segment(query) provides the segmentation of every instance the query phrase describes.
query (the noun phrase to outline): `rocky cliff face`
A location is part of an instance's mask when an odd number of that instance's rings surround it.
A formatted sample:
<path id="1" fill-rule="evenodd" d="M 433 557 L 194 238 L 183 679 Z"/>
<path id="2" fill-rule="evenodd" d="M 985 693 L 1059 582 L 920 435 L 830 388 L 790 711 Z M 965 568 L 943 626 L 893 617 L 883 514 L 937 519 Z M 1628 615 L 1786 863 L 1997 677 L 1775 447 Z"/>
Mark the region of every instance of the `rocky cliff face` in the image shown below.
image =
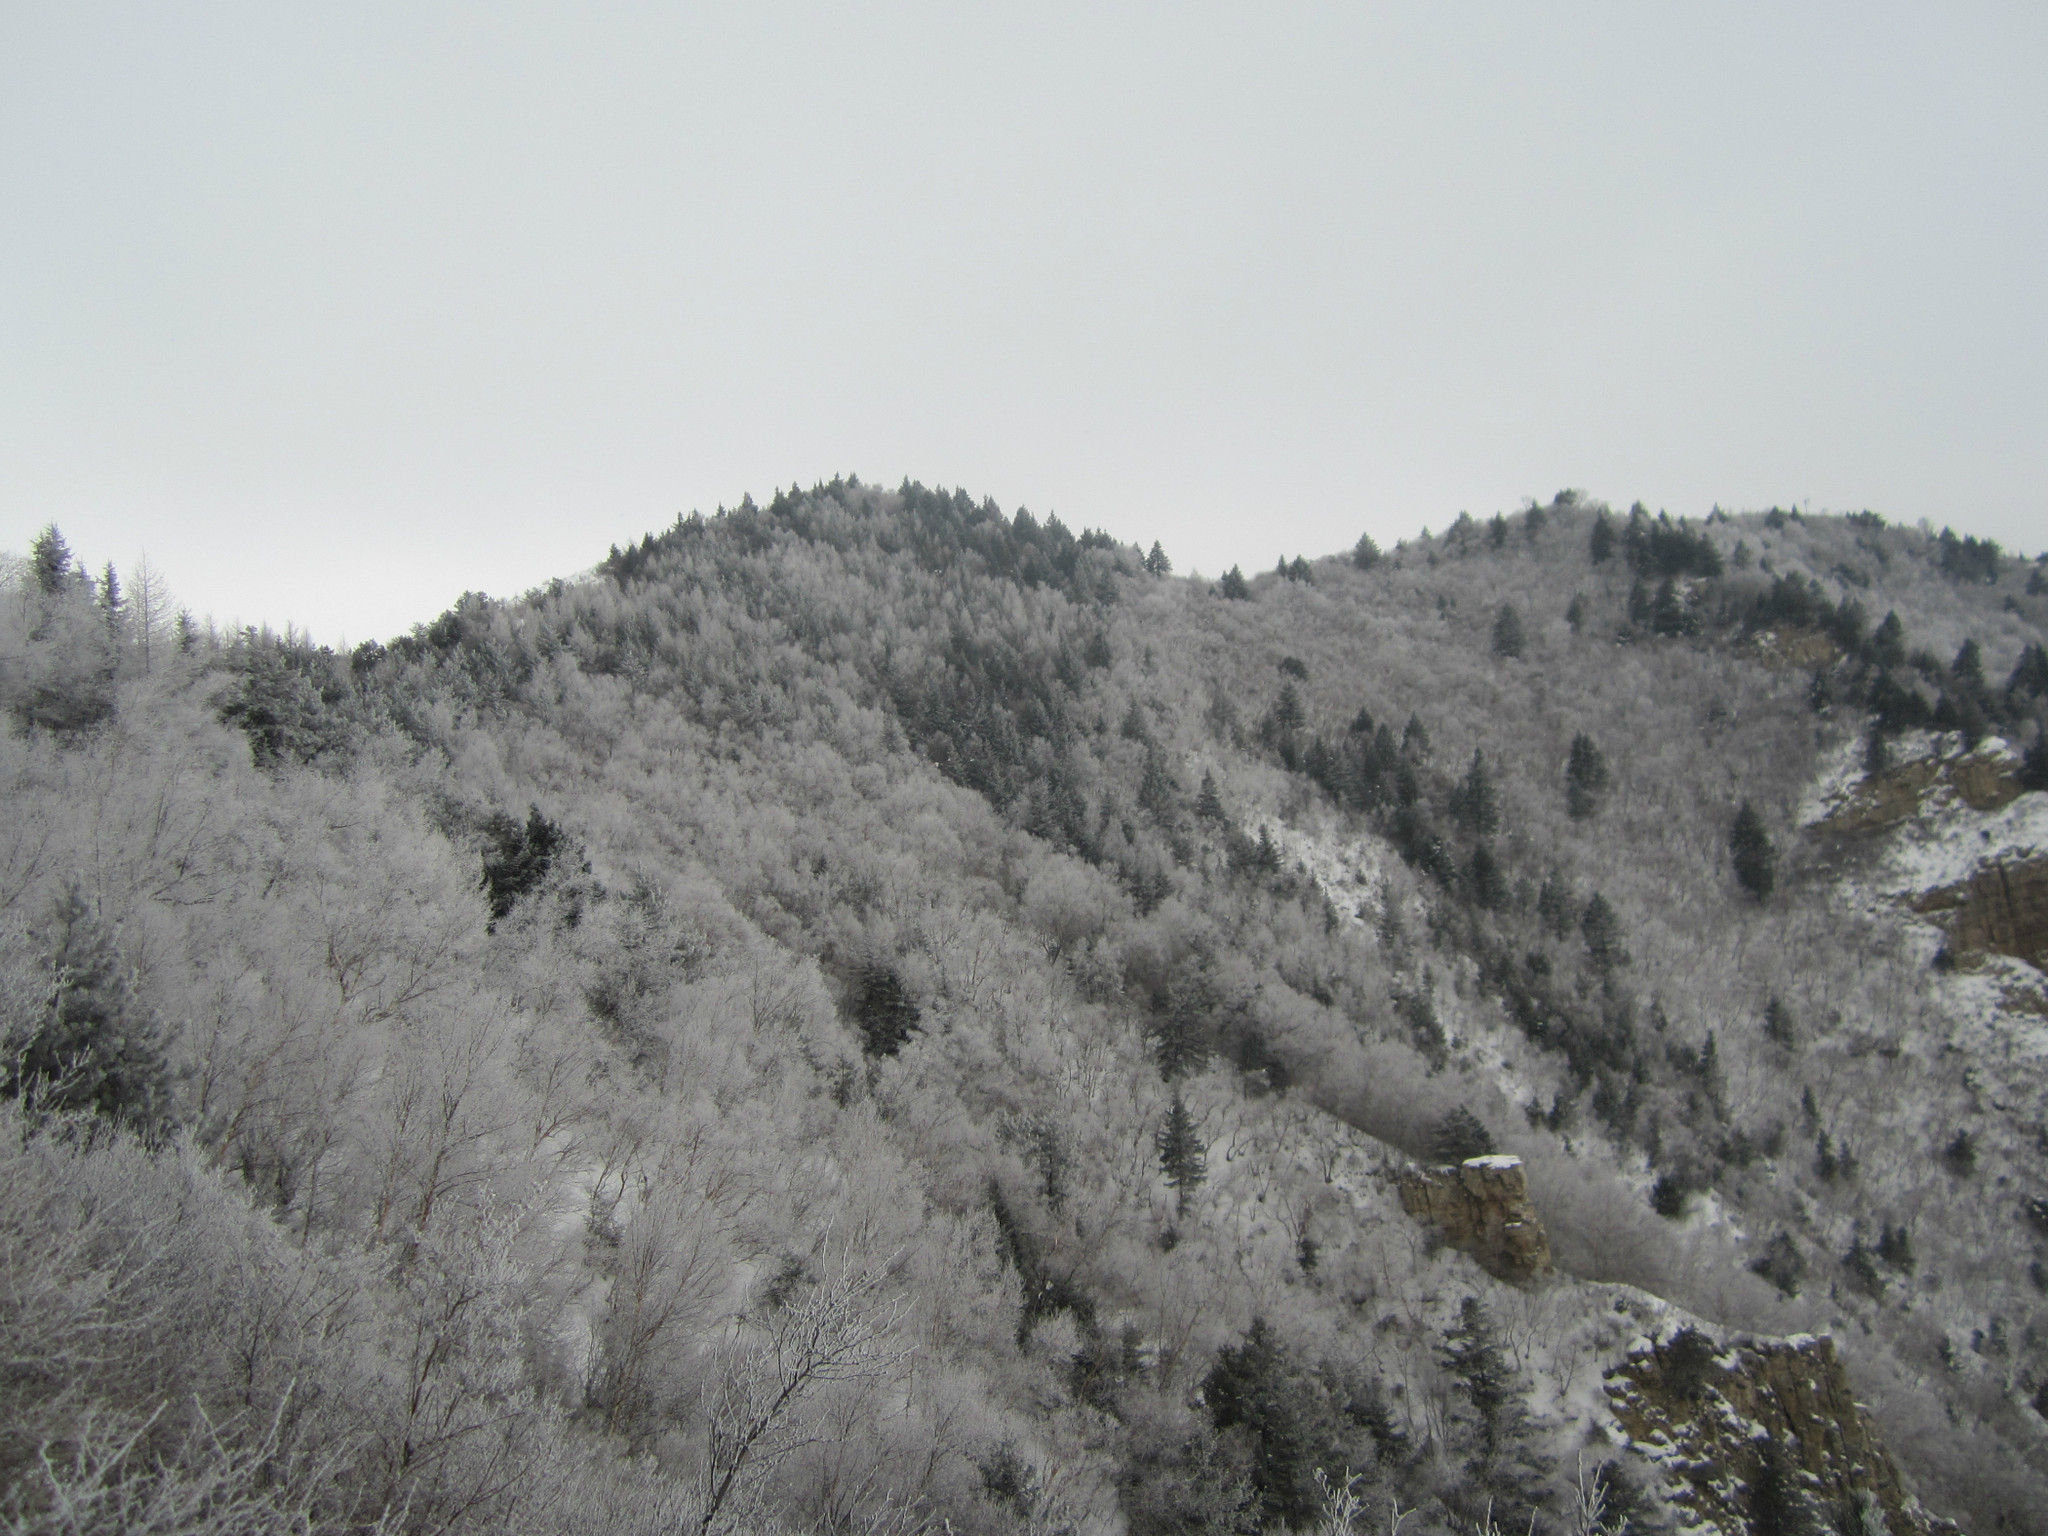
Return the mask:
<path id="1" fill-rule="evenodd" d="M 1456 1167 L 1416 1168 L 1405 1171 L 1400 1180 L 1400 1199 L 1407 1214 L 1436 1228 L 1450 1245 L 1472 1254 L 1489 1273 L 1508 1281 L 1524 1281 L 1552 1270 L 1552 1259 L 1547 1235 L 1529 1198 L 1525 1170 L 1518 1157 L 1488 1156 L 1471 1159 Z"/>
<path id="2" fill-rule="evenodd" d="M 2000 861 L 1984 864 L 1967 879 L 1926 892 L 1913 903 L 1916 911 L 1934 918 L 1947 934 L 1950 953 L 1959 958 L 1990 953 L 2012 956 L 2048 973 L 2048 856 Z"/>
<path id="3" fill-rule="evenodd" d="M 1636 1447 L 1663 1468 L 1689 1523 L 1735 1536 L 1771 1523 L 1771 1513 L 1760 1506 L 1772 1499 L 1803 1501 L 1827 1525 L 1872 1536 L 1933 1536 L 1956 1528 L 1927 1514 L 1912 1496 L 1854 1395 L 1830 1338 L 1744 1339 L 1723 1346 L 1688 1328 L 1659 1343 L 1641 1342 L 1605 1383 L 1615 1421 Z M 1766 1457 L 1771 1446 L 1778 1451 L 1777 1488 L 1767 1489 Z"/>
<path id="4" fill-rule="evenodd" d="M 1904 823 L 1926 808 L 1955 799 L 1977 811 L 1996 811 L 2008 805 L 2022 793 L 2017 760 L 2001 743 L 1988 743 L 1977 751 L 1946 757 L 1932 754 L 1862 778 L 1818 824 L 1818 830 L 1843 834 L 1876 832 Z"/>

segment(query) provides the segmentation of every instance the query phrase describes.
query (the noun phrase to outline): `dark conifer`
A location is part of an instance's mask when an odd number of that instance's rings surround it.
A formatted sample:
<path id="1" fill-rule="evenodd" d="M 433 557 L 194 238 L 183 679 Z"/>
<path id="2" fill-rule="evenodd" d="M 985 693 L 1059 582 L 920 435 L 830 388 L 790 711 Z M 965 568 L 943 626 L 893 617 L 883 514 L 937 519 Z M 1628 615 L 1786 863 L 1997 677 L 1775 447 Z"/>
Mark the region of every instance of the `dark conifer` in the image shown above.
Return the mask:
<path id="1" fill-rule="evenodd" d="M 1206 1180 L 1206 1145 L 1199 1137 L 1195 1123 L 1180 1093 L 1176 1089 L 1166 1118 L 1155 1134 L 1155 1146 L 1166 1181 L 1177 1193 L 1177 1214 L 1185 1217 L 1191 1196 Z"/>
<path id="2" fill-rule="evenodd" d="M 1499 610 L 1492 630 L 1491 648 L 1494 655 L 1517 660 L 1523 656 L 1526 645 L 1526 637 L 1518 612 L 1512 604 L 1503 604 Z"/>
<path id="3" fill-rule="evenodd" d="M 1605 971 L 1627 964 L 1629 958 L 1623 944 L 1619 921 L 1612 907 L 1602 895 L 1596 892 L 1589 900 L 1581 917 L 1580 925 L 1590 959 L 1598 969 Z"/>
<path id="4" fill-rule="evenodd" d="M 1607 763 L 1596 743 L 1584 733 L 1577 733 L 1571 744 L 1567 767 L 1567 809 L 1573 819 L 1584 819 L 1594 814 L 1598 807 L 1598 796 L 1608 788 L 1610 779 Z"/>
<path id="5" fill-rule="evenodd" d="M 173 1078 L 166 1059 L 164 1030 L 135 992 L 131 970 L 81 887 L 74 881 L 57 898 L 44 931 L 46 981 L 37 1012 L 9 1031 L 0 1068 L 0 1097 L 21 1100 L 35 1117 L 89 1113 L 155 1143 L 173 1128 Z"/>
<path id="6" fill-rule="evenodd" d="M 1488 1156 L 1496 1151 L 1494 1139 L 1481 1121 L 1467 1108 L 1461 1105 L 1453 1108 L 1440 1117 L 1431 1130 L 1429 1154 L 1437 1164 L 1460 1164 L 1471 1158 Z"/>
<path id="7" fill-rule="evenodd" d="M 1616 538 L 1612 522 L 1606 511 L 1602 510 L 1596 516 L 1590 536 L 1589 551 L 1592 563 L 1596 565 L 1604 563 L 1613 557 L 1615 552 Z"/>
<path id="8" fill-rule="evenodd" d="M 1172 565 L 1161 544 L 1156 540 L 1144 561 L 1146 571 L 1156 576 L 1165 576 L 1171 574 Z"/>
<path id="9" fill-rule="evenodd" d="M 1219 590 L 1221 597 L 1230 600 L 1248 600 L 1251 596 L 1249 583 L 1238 566 L 1234 566 L 1220 579 Z"/>
<path id="10" fill-rule="evenodd" d="M 1475 749 L 1468 773 L 1452 793 L 1450 808 L 1454 820 L 1477 837 L 1491 836 L 1499 827 L 1499 808 L 1497 795 L 1482 750 Z"/>
<path id="11" fill-rule="evenodd" d="M 1381 550 L 1370 534 L 1366 533 L 1361 535 L 1353 551 L 1352 557 L 1354 566 L 1360 570 L 1370 570 L 1379 563 L 1382 557 Z"/>
<path id="12" fill-rule="evenodd" d="M 46 599 L 61 595 L 71 585 L 72 555 L 66 542 L 54 523 L 45 526 L 32 542 L 30 550 L 30 562 L 38 590 Z"/>
<path id="13" fill-rule="evenodd" d="M 862 1033 L 864 1054 L 877 1057 L 895 1056 L 917 1026 L 922 1012 L 907 994 L 894 967 L 873 962 L 862 969 L 857 978 L 851 1008 L 853 1020 Z"/>
<path id="14" fill-rule="evenodd" d="M 1743 800 L 1730 832 L 1729 849 L 1732 867 L 1740 885 L 1759 901 L 1768 898 L 1775 886 L 1777 853 L 1761 818 L 1748 801 Z"/>

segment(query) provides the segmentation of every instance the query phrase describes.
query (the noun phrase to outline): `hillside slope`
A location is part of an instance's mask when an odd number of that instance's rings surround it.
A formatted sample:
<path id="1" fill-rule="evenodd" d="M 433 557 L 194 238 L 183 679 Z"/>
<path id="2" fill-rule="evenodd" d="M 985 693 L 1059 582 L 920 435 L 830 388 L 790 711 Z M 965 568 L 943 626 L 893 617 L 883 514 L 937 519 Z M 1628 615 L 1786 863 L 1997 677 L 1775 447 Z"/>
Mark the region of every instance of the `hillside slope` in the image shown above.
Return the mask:
<path id="1" fill-rule="evenodd" d="M 1241 1530 L 1326 1520 L 1350 1483 L 1366 1525 L 1418 1509 L 1404 1529 L 1589 1529 L 1588 1477 L 1608 1490 L 1608 1528 L 1829 1518 L 1929 1528 L 1900 1485 L 1971 1529 L 2035 1529 L 2048 1477 L 2040 1016 L 2044 581 L 1989 545 L 1856 519 L 1624 517 L 1570 495 L 1487 524 L 1212 586 L 1098 535 L 937 491 L 835 482 L 616 547 L 594 576 L 505 602 L 475 596 L 410 635 L 341 658 L 269 636 L 149 635 L 66 567 L 29 566 L 8 600 L 0 883 L 9 1069 L 9 1498 L 30 1529 L 67 1498 L 115 1528 L 702 1529 Z M 1764 1400 L 1744 1361 L 1819 1360 L 1768 1339 L 1825 1333 L 1871 1423 L 1815 1425 L 1806 1464 L 1678 1465 L 1679 1421 Z M 1403 1168 L 1478 1153 L 1518 1156 L 1556 1271 L 1508 1281 L 1402 1209 Z M 1646 1378 L 1711 1336 L 1732 1364 Z M 1844 1416 L 1842 1386 L 1796 1412 Z"/>

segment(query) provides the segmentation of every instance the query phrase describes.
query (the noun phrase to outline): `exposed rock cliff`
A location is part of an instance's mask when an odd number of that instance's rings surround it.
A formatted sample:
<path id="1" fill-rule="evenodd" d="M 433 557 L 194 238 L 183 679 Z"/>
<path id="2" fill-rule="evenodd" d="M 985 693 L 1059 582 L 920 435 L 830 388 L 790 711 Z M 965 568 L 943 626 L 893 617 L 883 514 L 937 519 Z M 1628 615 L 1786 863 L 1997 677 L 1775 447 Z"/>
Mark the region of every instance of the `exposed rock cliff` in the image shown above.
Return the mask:
<path id="1" fill-rule="evenodd" d="M 1469 1159 L 1457 1167 L 1414 1168 L 1402 1173 L 1399 1198 L 1408 1214 L 1437 1228 L 1450 1245 L 1471 1253 L 1488 1272 L 1507 1281 L 1525 1281 L 1552 1269 L 1549 1240 L 1528 1194 L 1525 1169 L 1519 1158 L 1502 1154 Z"/>
<path id="2" fill-rule="evenodd" d="M 1995 811 L 2008 805 L 2022 793 L 2018 761 L 2001 741 L 1989 741 L 1975 751 L 1946 757 L 1936 754 L 1909 761 L 1857 781 L 1817 824 L 1818 830 L 1837 833 L 1868 833 L 1898 825 L 1919 814 L 1922 808 L 1954 799 L 1977 811 Z"/>
<path id="3" fill-rule="evenodd" d="M 2048 972 L 2048 856 L 1987 863 L 1965 880 L 1926 892 L 1914 904 L 1915 910 L 1936 919 L 1947 933 L 1949 951 L 1958 958 L 1988 953 L 2008 955 Z"/>
<path id="4" fill-rule="evenodd" d="M 1662 1466 L 1690 1523 L 1736 1536 L 1770 1522 L 1767 1501 L 1802 1501 L 1836 1528 L 1876 1536 L 1928 1536 L 1955 1528 L 1928 1515 L 1906 1489 L 1897 1468 L 1854 1396 L 1830 1338 L 1744 1339 L 1722 1346 L 1687 1328 L 1660 1343 L 1640 1342 L 1605 1384 L 1614 1418 L 1635 1446 Z M 1767 1470 L 1766 1458 L 1775 1446 L 1778 1466 Z"/>

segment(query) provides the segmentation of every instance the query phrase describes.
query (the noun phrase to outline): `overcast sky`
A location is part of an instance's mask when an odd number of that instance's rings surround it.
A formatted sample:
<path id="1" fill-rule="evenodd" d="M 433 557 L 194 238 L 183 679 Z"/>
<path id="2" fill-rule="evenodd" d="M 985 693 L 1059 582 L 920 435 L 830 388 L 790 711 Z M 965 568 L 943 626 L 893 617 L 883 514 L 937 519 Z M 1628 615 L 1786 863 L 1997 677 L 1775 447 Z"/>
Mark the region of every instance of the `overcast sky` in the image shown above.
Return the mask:
<path id="1" fill-rule="evenodd" d="M 2048 5 L 2015 3 L 1072 5 L 277 4 L 0 2 L 0 549 L 19 551 L 51 519 L 92 562 L 148 557 L 195 611 L 353 640 L 403 631 L 471 589 L 512 595 L 683 513 L 849 472 L 893 485 L 906 475 L 1166 547 L 1182 571 L 1345 549 L 1367 528 L 1385 541 L 1569 487 L 1686 514 L 1793 503 L 1952 524 L 2031 552 L 2048 542 Z"/>

